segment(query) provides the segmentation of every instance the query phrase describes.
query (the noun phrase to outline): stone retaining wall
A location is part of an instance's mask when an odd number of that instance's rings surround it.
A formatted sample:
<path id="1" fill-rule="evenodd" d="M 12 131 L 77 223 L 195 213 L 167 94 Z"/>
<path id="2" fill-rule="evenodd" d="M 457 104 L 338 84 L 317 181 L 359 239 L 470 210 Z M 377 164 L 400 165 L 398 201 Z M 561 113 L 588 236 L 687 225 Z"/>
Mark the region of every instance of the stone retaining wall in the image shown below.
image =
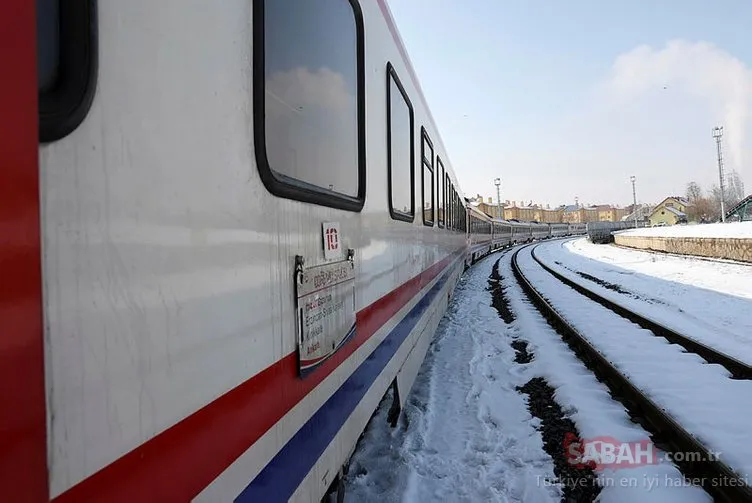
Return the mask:
<path id="1" fill-rule="evenodd" d="M 752 262 L 752 239 L 734 238 L 715 238 L 681 237 L 633 236 L 621 233 L 614 233 L 615 244 L 632 248 L 652 250 L 685 255 L 691 255 L 734 260 L 748 262 Z"/>

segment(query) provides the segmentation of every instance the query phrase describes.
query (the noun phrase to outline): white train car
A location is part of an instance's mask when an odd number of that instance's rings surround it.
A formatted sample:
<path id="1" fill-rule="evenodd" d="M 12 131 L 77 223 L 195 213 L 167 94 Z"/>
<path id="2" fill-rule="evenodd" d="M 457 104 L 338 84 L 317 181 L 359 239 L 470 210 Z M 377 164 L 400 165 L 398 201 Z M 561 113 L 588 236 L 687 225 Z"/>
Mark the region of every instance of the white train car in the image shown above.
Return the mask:
<path id="1" fill-rule="evenodd" d="M 550 223 L 550 237 L 563 237 L 569 235 L 569 230 L 570 224 L 564 223 Z"/>
<path id="2" fill-rule="evenodd" d="M 493 231 L 492 218 L 479 210 L 470 203 L 467 207 L 469 255 L 469 263 L 473 263 L 491 252 L 493 248 Z"/>
<path id="3" fill-rule="evenodd" d="M 532 228 L 528 222 L 522 222 L 514 220 L 509 220 L 512 228 L 512 240 L 513 244 L 517 244 L 524 243 L 528 242 L 532 240 Z"/>
<path id="4" fill-rule="evenodd" d="M 493 229 L 493 249 L 497 249 L 502 247 L 506 247 L 510 245 L 512 241 L 512 226 L 508 221 L 497 219 L 492 219 Z"/>
<path id="5" fill-rule="evenodd" d="M 534 239 L 539 240 L 546 239 L 550 237 L 550 226 L 546 223 L 530 222 L 531 234 Z"/>
<path id="6" fill-rule="evenodd" d="M 569 226 L 569 235 L 579 235 L 586 234 L 587 232 L 587 224 L 585 223 L 570 223 Z"/>
<path id="7" fill-rule="evenodd" d="M 0 420 L 0 500 L 17 502 L 318 501 L 333 483 L 382 396 L 393 385 L 399 406 L 407 395 L 468 254 L 465 210 L 456 178 L 385 0 L 231 0 L 215 3 L 193 0 L 131 0 L 120 2 L 7 0 L 0 9 L 0 43 L 6 75 L 0 82 L 3 117 L 0 179 L 1 375 L 4 379 Z"/>

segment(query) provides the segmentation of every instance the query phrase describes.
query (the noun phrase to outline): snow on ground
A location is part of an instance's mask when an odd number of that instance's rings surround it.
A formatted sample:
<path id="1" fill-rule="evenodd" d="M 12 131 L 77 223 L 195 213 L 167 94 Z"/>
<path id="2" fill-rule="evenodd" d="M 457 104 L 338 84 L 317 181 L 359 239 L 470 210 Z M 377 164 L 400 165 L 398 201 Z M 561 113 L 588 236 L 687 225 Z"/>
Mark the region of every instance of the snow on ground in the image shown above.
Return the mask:
<path id="1" fill-rule="evenodd" d="M 658 337 L 581 295 L 555 279 L 534 262 L 528 248 L 520 252 L 519 259 L 524 273 L 539 292 L 552 301 L 557 310 L 595 346 L 613 364 L 649 397 L 663 408 L 708 448 L 722 453 L 721 460 L 737 470 L 740 475 L 752 482 L 752 433 L 747 420 L 752 416 L 752 381 L 729 379 L 727 370 L 718 365 L 705 364 L 699 356 L 685 352 L 680 346 L 668 343 L 664 338 Z"/>
<path id="2" fill-rule="evenodd" d="M 392 431 L 384 417 L 375 417 L 367 429 L 364 439 L 351 462 L 347 499 L 352 502 L 485 501 L 553 502 L 559 500 L 558 488 L 545 486 L 538 481 L 553 478 L 553 464 L 544 451 L 540 434 L 535 428 L 536 422 L 528 412 L 524 397 L 517 393 L 515 386 L 525 381 L 518 376 L 521 369 L 513 362 L 515 353 L 503 335 L 503 324 L 491 304 L 487 284 L 495 256 L 485 259 L 469 270 L 461 281 L 446 315 L 440 324 L 403 413 L 409 426 L 406 432 L 404 423 Z"/>
<path id="3" fill-rule="evenodd" d="M 752 265 L 748 265 L 726 261 L 714 260 L 631 249 L 611 245 L 595 244 L 584 238 L 567 241 L 562 246 L 572 253 L 618 267 L 615 268 L 604 267 L 603 270 L 616 269 L 621 275 L 632 271 L 663 279 L 729 294 L 752 300 Z"/>
<path id="4" fill-rule="evenodd" d="M 551 385 L 557 388 L 556 398 L 575 423 L 583 440 L 609 436 L 623 442 L 640 442 L 649 438 L 648 433 L 640 426 L 632 422 L 623 406 L 611 398 L 607 387 L 592 374 L 526 298 L 523 291 L 514 278 L 511 269 L 511 254 L 502 258 L 500 270 L 511 307 L 518 318 L 511 326 L 511 333 L 529 341 L 536 357 L 528 370 L 530 374 L 544 376 Z M 635 502 L 688 503 L 713 501 L 701 488 L 676 484 L 682 477 L 681 472 L 669 462 L 627 468 L 601 472 L 601 482 L 604 487 L 598 500 L 604 503 L 631 503 Z"/>
<path id="5" fill-rule="evenodd" d="M 491 294 L 486 288 L 493 264 L 499 258 L 498 254 L 485 259 L 466 272 L 439 327 L 406 405 L 399 425 L 392 430 L 386 420 L 390 399 L 385 399 L 368 427 L 351 461 L 347 484 L 346 502 L 440 501 L 557 502 L 562 498 L 559 486 L 551 482 L 554 478 L 552 459 L 544 452 L 537 420 L 528 413 L 525 396 L 514 389 L 534 377 L 543 375 L 556 390 L 556 399 L 576 424 L 583 437 L 610 436 L 627 442 L 648 439 L 647 433 L 631 421 L 622 405 L 611 399 L 605 386 L 598 382 L 527 301 L 511 275 L 510 252 L 501 257 L 500 270 L 510 303 L 518 318 L 507 326 L 491 306 Z M 604 486 L 599 498 L 602 503 L 651 502 L 708 502 L 711 498 L 697 487 L 677 486 L 682 476 L 673 464 L 664 463 L 600 473 Z M 515 352 L 509 344 L 516 337 L 529 341 L 535 360 L 523 365 L 514 362 Z"/>
<path id="6" fill-rule="evenodd" d="M 614 246 L 592 244 L 585 237 L 571 241 L 543 243 L 536 250 L 537 256 L 546 264 L 570 279 L 642 315 L 745 362 L 752 362 L 752 267 L 622 249 Z M 587 274 L 610 284 L 600 285 L 588 278 Z"/>
<path id="7" fill-rule="evenodd" d="M 644 228 L 621 231 L 625 234 L 639 236 L 691 237 L 724 238 L 743 238 L 752 239 L 752 222 L 734 222 L 732 223 L 702 224 L 686 225 L 680 225 Z"/>

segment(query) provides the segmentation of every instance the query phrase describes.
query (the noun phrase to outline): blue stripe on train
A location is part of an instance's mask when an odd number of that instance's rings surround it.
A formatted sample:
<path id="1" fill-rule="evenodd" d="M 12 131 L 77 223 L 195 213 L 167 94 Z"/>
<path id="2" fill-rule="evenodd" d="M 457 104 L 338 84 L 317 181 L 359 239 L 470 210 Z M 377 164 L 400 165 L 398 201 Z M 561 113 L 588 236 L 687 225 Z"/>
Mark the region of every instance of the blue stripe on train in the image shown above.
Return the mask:
<path id="1" fill-rule="evenodd" d="M 354 410 L 379 375 L 397 351 L 444 285 L 456 264 L 456 259 L 423 297 L 395 327 L 371 354 L 350 376 L 343 384 L 302 427 L 238 496 L 234 501 L 239 503 L 287 501 L 292 495 Z"/>

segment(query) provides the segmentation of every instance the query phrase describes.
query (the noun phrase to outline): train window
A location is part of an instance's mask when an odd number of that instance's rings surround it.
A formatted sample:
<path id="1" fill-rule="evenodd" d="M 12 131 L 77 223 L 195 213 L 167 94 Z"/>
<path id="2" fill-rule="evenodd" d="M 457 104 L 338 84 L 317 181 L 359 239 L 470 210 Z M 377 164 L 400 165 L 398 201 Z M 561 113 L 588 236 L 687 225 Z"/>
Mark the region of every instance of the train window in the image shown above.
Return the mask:
<path id="1" fill-rule="evenodd" d="M 460 213 L 459 209 L 460 199 L 458 195 L 456 190 L 452 189 L 454 193 L 454 205 L 452 205 L 452 218 L 454 225 L 451 227 L 456 231 L 460 231 Z"/>
<path id="2" fill-rule="evenodd" d="M 452 229 L 456 231 L 458 228 L 458 215 L 457 210 L 458 200 L 456 192 L 452 187 L 453 198 L 452 211 Z"/>
<path id="3" fill-rule="evenodd" d="M 459 203 L 459 197 L 455 190 L 455 199 L 453 207 L 453 212 L 454 228 L 455 232 L 460 230 L 460 226 Z"/>
<path id="4" fill-rule="evenodd" d="M 460 195 L 455 192 L 456 199 L 455 204 L 455 230 L 460 231 L 461 231 L 461 211 Z"/>
<path id="5" fill-rule="evenodd" d="M 449 196 L 449 181 L 448 174 L 445 170 L 443 178 L 442 190 L 443 192 L 443 207 L 444 209 L 443 214 L 444 225 L 448 230 L 450 226 L 449 218 L 450 219 L 449 212 L 450 214 L 449 205 L 450 207 Z"/>
<path id="6" fill-rule="evenodd" d="M 45 92 L 53 88 L 59 69 L 60 60 L 59 15 L 59 0 L 36 0 L 37 13 L 37 56 L 38 92 Z"/>
<path id="7" fill-rule="evenodd" d="M 457 211 L 458 199 L 455 188 L 452 183 L 452 229 L 457 232 L 458 228 L 458 213 Z"/>
<path id="8" fill-rule="evenodd" d="M 39 141 L 43 143 L 59 140 L 72 132 L 83 121 L 91 106 L 96 88 L 97 64 L 97 31 L 96 0 L 36 0 L 37 79 L 39 110 Z"/>
<path id="9" fill-rule="evenodd" d="M 461 231 L 461 232 L 465 230 L 465 217 L 462 204 L 460 199 L 458 196 L 458 208 L 457 206 L 458 214 L 458 230 Z"/>
<path id="10" fill-rule="evenodd" d="M 262 180 L 269 191 L 277 196 L 352 211 L 361 211 L 365 200 L 365 117 L 363 18 L 356 0 L 267 0 L 253 2 L 254 36 L 254 127 L 257 162 Z"/>
<path id="11" fill-rule="evenodd" d="M 437 184 L 436 183 L 437 191 L 437 199 L 436 203 L 437 209 L 437 222 L 439 227 L 444 227 L 444 184 L 445 174 L 443 163 L 437 154 L 436 158 Z"/>
<path id="12" fill-rule="evenodd" d="M 457 195 L 455 207 L 456 216 L 455 217 L 456 221 L 455 223 L 455 227 L 457 231 L 461 231 L 461 213 L 460 198 L 458 194 Z"/>
<path id="13" fill-rule="evenodd" d="M 447 229 L 451 229 L 451 206 L 452 202 L 451 189 L 451 182 L 448 173 L 445 173 L 444 189 L 445 199 L 444 205 L 445 207 L 445 224 Z"/>
<path id="14" fill-rule="evenodd" d="M 412 105 L 390 62 L 387 66 L 387 139 L 388 157 L 387 161 L 388 177 L 389 205 L 392 218 L 412 222 L 414 218 L 414 147 L 414 115 Z"/>
<path id="15" fill-rule="evenodd" d="M 434 172 L 433 157 L 434 153 L 432 144 L 425 129 L 426 128 L 422 128 L 422 144 L 421 148 L 422 164 L 422 195 L 423 223 L 427 226 L 434 226 L 434 186 L 433 182 Z"/>

